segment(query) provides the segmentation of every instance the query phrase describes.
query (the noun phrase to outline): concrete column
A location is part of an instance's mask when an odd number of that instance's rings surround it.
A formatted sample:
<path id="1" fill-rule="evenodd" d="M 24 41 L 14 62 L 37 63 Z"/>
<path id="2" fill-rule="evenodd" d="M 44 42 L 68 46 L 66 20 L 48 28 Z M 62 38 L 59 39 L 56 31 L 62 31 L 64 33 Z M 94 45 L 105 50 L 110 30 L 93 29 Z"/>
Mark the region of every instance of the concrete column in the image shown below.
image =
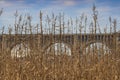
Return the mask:
<path id="1" fill-rule="evenodd" d="M 7 47 L 6 35 L 2 35 L 2 52 L 6 51 Z"/>
<path id="2" fill-rule="evenodd" d="M 77 36 L 75 34 L 73 41 L 73 45 L 72 48 L 73 46 L 72 51 L 73 56 L 74 55 L 78 54 L 79 50 L 78 51 L 79 43 L 77 39 Z"/>
<path id="3" fill-rule="evenodd" d="M 41 50 L 42 48 L 42 40 L 41 42 L 42 36 L 40 35 L 38 35 L 38 43 L 37 47 L 39 51 L 43 51 Z"/>

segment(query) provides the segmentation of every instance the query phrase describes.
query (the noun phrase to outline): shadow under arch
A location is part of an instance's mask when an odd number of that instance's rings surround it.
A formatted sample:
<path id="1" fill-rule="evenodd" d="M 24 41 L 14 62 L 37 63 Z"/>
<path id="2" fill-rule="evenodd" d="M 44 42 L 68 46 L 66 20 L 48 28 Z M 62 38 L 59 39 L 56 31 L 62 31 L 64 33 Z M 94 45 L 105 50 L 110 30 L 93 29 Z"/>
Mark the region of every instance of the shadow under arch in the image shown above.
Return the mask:
<path id="1" fill-rule="evenodd" d="M 70 55 L 72 55 L 72 45 L 70 45 L 70 44 L 63 41 L 59 42 L 60 41 L 56 41 L 54 42 L 50 42 L 46 45 L 43 47 L 43 53 L 44 53 L 53 45 L 57 44 L 61 44 L 68 48 L 70 51 Z"/>
<path id="2" fill-rule="evenodd" d="M 101 45 L 99 44 L 103 45 L 103 46 L 105 50 L 108 49 L 111 54 L 112 50 L 112 47 L 110 46 L 111 45 L 106 42 L 102 41 L 89 41 L 91 42 L 87 42 L 82 48 L 82 50 L 85 51 L 87 47 L 91 46 L 89 45 L 95 45 L 93 44 Z M 84 53 L 85 52 L 83 52 L 83 53 Z"/>
<path id="3" fill-rule="evenodd" d="M 10 50 L 12 50 L 16 45 L 23 44 L 27 44 L 23 41 L 18 41 L 16 42 L 15 42 L 10 45 Z"/>
<path id="4" fill-rule="evenodd" d="M 18 42 L 14 44 L 10 47 L 10 49 L 11 47 L 10 52 L 12 58 L 16 57 L 19 58 L 24 57 L 29 55 L 31 50 L 29 46 L 29 45 L 24 42 Z"/>

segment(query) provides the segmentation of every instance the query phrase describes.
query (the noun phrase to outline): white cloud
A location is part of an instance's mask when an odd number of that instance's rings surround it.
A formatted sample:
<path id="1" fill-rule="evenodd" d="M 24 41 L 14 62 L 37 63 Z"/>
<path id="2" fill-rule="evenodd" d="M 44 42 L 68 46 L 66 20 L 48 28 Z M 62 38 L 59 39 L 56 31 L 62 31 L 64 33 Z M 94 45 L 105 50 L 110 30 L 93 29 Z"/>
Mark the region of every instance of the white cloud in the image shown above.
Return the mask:
<path id="1" fill-rule="evenodd" d="M 14 18 L 15 20 L 14 14 L 16 11 L 17 9 L 20 16 L 20 14 L 24 14 L 23 15 L 26 13 L 30 13 L 30 15 L 33 14 L 31 15 L 35 15 L 38 13 L 35 14 L 36 10 L 33 9 L 32 6 L 28 6 L 24 4 L 22 0 L 17 3 L 16 1 L 16 3 L 3 0 L 1 1 L 0 2 L 0 7 L 3 8 L 3 13 L 0 17 L 0 26 L 1 28 L 4 24 L 7 28 L 9 25 L 14 25 Z"/>
<path id="2" fill-rule="evenodd" d="M 3 0 L 1 1 L 0 2 L 0 7 L 8 7 L 12 5 L 13 4 L 7 1 Z"/>
<path id="3" fill-rule="evenodd" d="M 85 0 L 85 2 L 95 2 L 97 0 Z"/>
<path id="4" fill-rule="evenodd" d="M 72 6 L 76 5 L 76 1 L 72 0 L 68 1 L 69 0 L 65 1 L 62 3 L 66 6 Z"/>
<path id="5" fill-rule="evenodd" d="M 23 0 L 19 3 L 13 3 L 3 0 L 5 1 L 0 1 L 0 5 L 1 9 L 2 7 L 4 8 L 4 12 L 0 18 L 0 27 L 4 25 L 14 24 L 14 14 L 17 9 L 20 14 L 30 13 L 30 15 L 31 15 L 33 19 L 32 18 L 33 23 L 39 23 L 39 11 L 42 10 L 42 12 L 43 12 L 45 16 L 50 14 L 55 13 L 55 15 L 59 15 L 60 12 L 65 12 L 65 18 L 67 15 L 67 19 L 71 16 L 72 18 L 77 16 L 79 17 L 83 13 L 89 17 L 90 17 L 89 20 L 93 20 L 91 19 L 92 17 L 92 6 L 89 5 L 95 1 L 96 0 L 82 0 L 77 2 L 74 0 L 61 0 L 53 1 L 53 3 L 54 5 L 51 4 L 47 6 L 38 8 L 38 5 L 36 10 L 35 5 L 36 4 L 28 6 L 23 1 Z M 102 6 L 98 6 L 97 9 L 99 12 L 99 19 L 102 26 L 105 26 L 108 22 L 108 21 L 109 16 L 116 17 L 114 18 L 119 18 L 120 17 L 120 15 L 118 14 L 113 14 L 113 12 L 114 12 L 118 13 L 120 8 L 120 7 L 110 7 L 106 5 L 107 6 L 103 5 Z M 79 5 L 81 7 L 74 7 L 75 5 Z M 84 3 L 86 3 L 90 2 L 92 2 L 88 5 Z M 83 2 L 85 5 L 84 7 L 81 5 Z M 70 10 L 70 8 L 72 5 L 73 7 Z M 120 21 L 119 19 L 118 19 L 119 21 Z"/>
<path id="6" fill-rule="evenodd" d="M 119 11 L 120 7 L 111 7 L 107 5 L 105 6 L 99 6 L 97 7 L 98 15 L 98 22 L 102 30 L 104 30 L 104 29 L 106 26 L 106 24 L 109 29 L 109 17 L 111 16 L 112 19 L 117 19 L 117 23 L 118 23 L 120 22 L 119 16 L 120 17 L 118 9 Z M 92 11 L 92 6 L 90 7 L 88 6 L 84 8 L 79 8 L 75 10 L 77 16 L 78 15 L 82 15 L 80 14 L 85 13 L 86 16 L 87 14 L 88 19 L 88 23 L 92 22 L 90 21 L 93 20 L 92 17 L 93 12 Z M 119 25 L 120 26 L 119 24 L 118 24 L 117 25 L 117 29 L 120 29 Z"/>
<path id="7" fill-rule="evenodd" d="M 52 1 L 53 4 L 56 4 L 60 6 L 67 6 L 65 7 L 69 6 L 67 7 L 72 6 L 79 5 L 85 3 L 93 3 L 97 0 L 76 0 L 78 1 L 74 0 L 55 0 L 57 1 Z"/>

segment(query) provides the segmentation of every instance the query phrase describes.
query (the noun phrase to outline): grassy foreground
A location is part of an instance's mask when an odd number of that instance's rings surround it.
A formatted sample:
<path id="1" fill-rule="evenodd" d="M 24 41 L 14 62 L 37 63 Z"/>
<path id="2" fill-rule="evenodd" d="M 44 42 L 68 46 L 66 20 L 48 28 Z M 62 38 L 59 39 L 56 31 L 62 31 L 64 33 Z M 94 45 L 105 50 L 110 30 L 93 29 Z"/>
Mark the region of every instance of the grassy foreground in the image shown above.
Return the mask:
<path id="1" fill-rule="evenodd" d="M 97 57 L 92 58 L 90 61 L 86 61 L 89 60 L 85 57 L 87 56 L 83 56 L 83 58 L 81 58 L 78 56 L 72 56 L 62 55 L 58 56 L 48 55 L 42 55 L 42 58 L 41 55 L 36 55 L 38 56 L 33 56 L 19 59 L 12 59 L 5 56 L 0 56 L 0 80 L 120 80 L 120 60 L 117 56 L 116 58 L 112 55 L 109 56 L 109 58 L 107 54 L 103 59 L 102 59 L 98 61 Z"/>

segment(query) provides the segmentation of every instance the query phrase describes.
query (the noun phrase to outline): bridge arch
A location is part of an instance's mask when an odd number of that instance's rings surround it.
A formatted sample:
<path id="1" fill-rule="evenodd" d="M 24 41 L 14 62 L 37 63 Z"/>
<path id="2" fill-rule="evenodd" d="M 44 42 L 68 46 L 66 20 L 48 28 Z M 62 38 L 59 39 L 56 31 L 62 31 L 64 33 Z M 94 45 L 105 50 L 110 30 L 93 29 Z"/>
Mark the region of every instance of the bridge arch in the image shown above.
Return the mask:
<path id="1" fill-rule="evenodd" d="M 11 43 L 10 48 L 11 51 L 16 45 L 24 44 L 24 42 L 20 41 L 16 41 L 18 42 Z"/>
<path id="2" fill-rule="evenodd" d="M 46 45 L 43 47 L 43 52 L 46 53 L 47 49 L 49 51 L 51 47 L 55 47 L 53 48 L 57 50 L 58 48 L 57 47 L 58 45 L 61 49 L 66 49 L 66 50 L 66 54 L 71 55 L 72 53 L 72 45 L 70 45 L 70 44 L 63 41 L 59 42 L 60 41 L 56 41 L 54 42 L 50 42 Z M 65 50 L 62 50 L 64 51 L 65 51 Z M 61 46 L 60 47 L 60 45 L 61 45 Z"/>
<path id="3" fill-rule="evenodd" d="M 14 47 L 12 44 L 10 51 L 11 53 L 11 57 L 14 58 L 14 57 L 18 58 L 25 57 L 29 55 L 30 55 L 30 53 L 31 49 L 30 49 L 29 45 L 23 42 L 19 42 L 15 44 L 14 43 Z"/>
<path id="4" fill-rule="evenodd" d="M 86 43 L 83 48 L 83 54 L 85 50 L 89 47 L 94 48 L 92 47 L 93 45 L 95 49 L 95 47 L 98 49 L 96 50 L 103 49 L 104 50 L 104 54 L 109 53 L 111 53 L 112 49 L 110 45 L 111 44 L 106 43 L 108 42 L 100 41 L 91 41 L 87 43 Z M 95 45 L 96 45 L 97 46 L 95 46 Z"/>

